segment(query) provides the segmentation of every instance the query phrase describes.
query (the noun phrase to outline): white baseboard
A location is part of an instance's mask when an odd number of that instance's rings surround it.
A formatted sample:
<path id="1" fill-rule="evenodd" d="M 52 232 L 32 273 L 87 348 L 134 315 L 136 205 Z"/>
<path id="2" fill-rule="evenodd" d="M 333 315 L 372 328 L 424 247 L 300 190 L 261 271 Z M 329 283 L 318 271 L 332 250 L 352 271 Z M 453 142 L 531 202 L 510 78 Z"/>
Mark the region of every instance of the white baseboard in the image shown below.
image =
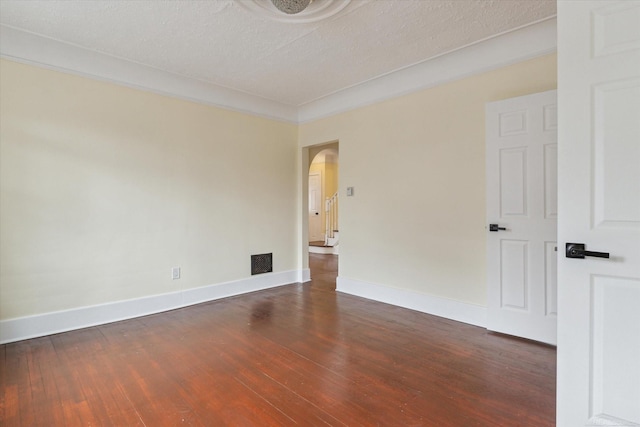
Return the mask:
<path id="1" fill-rule="evenodd" d="M 337 280 L 337 291 L 418 311 L 477 326 L 486 327 L 487 312 L 485 307 L 420 293 L 408 290 L 389 287 L 351 279 L 339 276 Z"/>
<path id="2" fill-rule="evenodd" d="M 338 255 L 339 251 L 338 246 L 329 247 L 325 247 L 309 246 L 309 253 L 320 254 L 329 254 Z"/>
<path id="3" fill-rule="evenodd" d="M 144 316 L 200 303 L 299 282 L 306 282 L 310 280 L 310 269 L 304 269 L 258 275 L 243 279 L 176 292 L 66 310 L 0 321 L 0 344 L 18 341 L 124 320 Z"/>
<path id="4" fill-rule="evenodd" d="M 297 282 L 301 283 L 305 283 L 311 281 L 311 275 L 310 270 L 311 269 L 307 268 L 298 271 L 298 278 Z"/>

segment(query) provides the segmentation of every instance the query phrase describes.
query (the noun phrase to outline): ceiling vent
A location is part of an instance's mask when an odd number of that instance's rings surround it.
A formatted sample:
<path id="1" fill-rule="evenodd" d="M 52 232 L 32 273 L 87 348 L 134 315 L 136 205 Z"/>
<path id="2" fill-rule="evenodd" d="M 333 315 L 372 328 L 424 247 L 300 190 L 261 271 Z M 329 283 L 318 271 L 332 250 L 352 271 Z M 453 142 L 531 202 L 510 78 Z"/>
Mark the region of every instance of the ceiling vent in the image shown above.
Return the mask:
<path id="1" fill-rule="evenodd" d="M 316 22 L 333 16 L 337 14 L 347 7 L 351 0 L 248 0 L 236 2 L 258 16 L 281 22 L 300 23 L 307 23 Z"/>
<path id="2" fill-rule="evenodd" d="M 301 12 L 307 8 L 311 1 L 312 0 L 271 0 L 274 6 L 279 10 L 287 14 L 296 14 Z"/>

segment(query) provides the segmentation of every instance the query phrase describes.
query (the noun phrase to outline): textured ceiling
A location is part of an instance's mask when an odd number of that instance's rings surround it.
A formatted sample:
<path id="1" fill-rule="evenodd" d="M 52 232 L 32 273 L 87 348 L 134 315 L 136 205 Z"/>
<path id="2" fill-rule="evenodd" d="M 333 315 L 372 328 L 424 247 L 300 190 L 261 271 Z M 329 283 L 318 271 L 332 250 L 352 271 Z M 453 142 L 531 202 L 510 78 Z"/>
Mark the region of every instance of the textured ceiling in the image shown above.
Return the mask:
<path id="1" fill-rule="evenodd" d="M 238 0 L 178 1 L 145 0 L 131 1 L 88 1 L 62 0 L 30 1 L 0 0 L 0 23 L 6 25 L 181 75 L 234 89 L 294 106 L 299 106 L 357 84 L 491 37 L 556 15 L 556 0 L 353 0 L 339 13 L 326 20 L 309 23 L 279 22 L 253 13 Z"/>

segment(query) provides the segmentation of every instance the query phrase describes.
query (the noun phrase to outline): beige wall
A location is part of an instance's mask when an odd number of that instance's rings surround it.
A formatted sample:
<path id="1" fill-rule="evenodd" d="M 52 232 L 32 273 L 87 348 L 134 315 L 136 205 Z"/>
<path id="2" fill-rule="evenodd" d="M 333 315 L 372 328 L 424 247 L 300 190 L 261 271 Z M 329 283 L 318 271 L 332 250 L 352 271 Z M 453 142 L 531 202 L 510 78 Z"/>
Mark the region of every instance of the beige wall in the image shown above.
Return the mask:
<path id="1" fill-rule="evenodd" d="M 182 290 L 249 277 L 249 254 L 273 251 L 275 272 L 306 268 L 307 215 L 301 201 L 306 199 L 306 176 L 311 145 L 340 142 L 340 276 L 485 306 L 484 103 L 556 88 L 556 55 L 550 55 L 299 126 L 263 119 L 7 61 L 0 61 L 0 320 Z M 171 281 L 169 268 L 180 265 L 183 279 Z M 355 197 L 344 198 L 345 187 L 355 186 Z"/>
<path id="2" fill-rule="evenodd" d="M 338 189 L 338 163 L 325 163 L 325 171 L 326 175 L 325 182 L 325 197 L 329 197 L 333 196 Z"/>
<path id="3" fill-rule="evenodd" d="M 194 288 L 249 277 L 251 253 L 274 252 L 274 272 L 299 269 L 300 238 L 295 229 L 299 222 L 297 126 L 268 120 L 3 60 L 0 64 L 1 124 L 0 145 L 0 320 Z M 169 271 L 174 266 L 182 267 L 182 278 L 172 282 Z"/>
<path id="4" fill-rule="evenodd" d="M 485 253 L 485 150 L 484 109 L 487 102 L 553 89 L 556 85 L 556 55 L 549 55 L 309 123 L 300 126 L 299 135 L 301 148 L 339 139 L 340 149 L 340 276 L 409 290 L 479 305 L 486 305 Z M 346 186 L 355 186 L 355 197 L 344 197 Z"/>

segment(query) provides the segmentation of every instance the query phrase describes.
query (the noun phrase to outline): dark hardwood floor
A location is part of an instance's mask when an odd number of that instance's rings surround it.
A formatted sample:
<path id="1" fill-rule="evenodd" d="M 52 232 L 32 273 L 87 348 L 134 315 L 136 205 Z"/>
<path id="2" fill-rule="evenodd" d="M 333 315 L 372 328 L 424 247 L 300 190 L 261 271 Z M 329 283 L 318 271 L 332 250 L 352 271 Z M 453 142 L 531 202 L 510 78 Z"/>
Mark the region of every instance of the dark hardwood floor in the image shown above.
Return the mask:
<path id="1" fill-rule="evenodd" d="M 311 254 L 312 284 L 286 286 L 136 319 L 0 346 L 0 426 L 287 426 L 291 425 L 312 426 L 554 426 L 555 413 L 555 348 L 488 332 L 484 329 L 335 292 L 337 256 Z"/>

